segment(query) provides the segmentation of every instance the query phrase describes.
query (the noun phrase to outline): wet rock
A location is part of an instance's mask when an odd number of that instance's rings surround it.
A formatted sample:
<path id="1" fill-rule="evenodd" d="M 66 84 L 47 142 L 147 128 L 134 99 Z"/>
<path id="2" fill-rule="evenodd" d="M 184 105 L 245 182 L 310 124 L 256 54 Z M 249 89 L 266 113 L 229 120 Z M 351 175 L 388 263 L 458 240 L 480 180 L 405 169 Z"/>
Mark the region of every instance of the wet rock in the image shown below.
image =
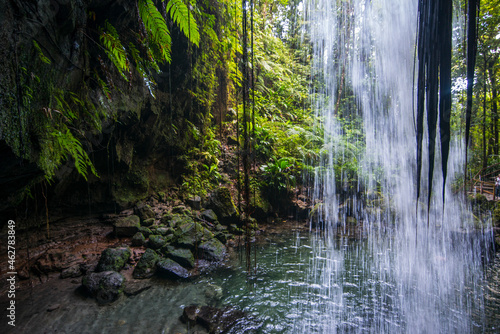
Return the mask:
<path id="1" fill-rule="evenodd" d="M 152 230 L 146 227 L 142 227 L 142 226 L 138 228 L 138 232 L 142 233 L 147 239 L 151 234 L 153 234 Z"/>
<path id="2" fill-rule="evenodd" d="M 83 273 L 82 272 L 80 265 L 74 265 L 70 267 L 63 270 L 61 273 L 60 277 L 63 279 L 70 278 L 74 278 L 82 276 Z"/>
<path id="3" fill-rule="evenodd" d="M 83 277 L 82 284 L 87 291 L 93 296 L 95 297 L 100 304 L 107 304 L 112 302 L 116 300 L 119 296 L 123 289 L 122 286 L 124 282 L 124 277 L 120 273 L 113 271 L 104 271 L 106 272 L 91 273 Z"/>
<path id="4" fill-rule="evenodd" d="M 159 259 L 158 254 L 152 249 L 148 248 L 143 254 L 137 264 L 133 272 L 133 278 L 148 278 L 153 276 L 156 270 L 156 265 Z"/>
<path id="5" fill-rule="evenodd" d="M 114 232 L 117 237 L 132 237 L 136 232 L 137 234 L 140 224 L 140 219 L 139 217 L 135 215 L 131 215 L 131 216 L 119 218 L 114 224 Z"/>
<path id="6" fill-rule="evenodd" d="M 158 235 L 151 235 L 149 238 L 148 246 L 153 249 L 156 250 L 161 248 L 166 245 L 167 241 L 167 240 L 164 236 Z"/>
<path id="7" fill-rule="evenodd" d="M 148 218 L 144 220 L 143 220 L 141 224 L 142 226 L 149 227 L 153 225 L 154 225 L 155 221 L 155 219 L 153 218 Z"/>
<path id="8" fill-rule="evenodd" d="M 132 238 L 131 242 L 132 244 L 132 246 L 142 246 L 145 244 L 146 240 L 146 239 L 142 233 L 141 232 L 137 232 Z"/>
<path id="9" fill-rule="evenodd" d="M 173 279 L 177 279 L 181 278 L 184 279 L 189 277 L 189 273 L 187 269 L 186 269 L 176 262 L 171 259 L 161 259 L 157 264 L 157 268 L 158 274 L 167 278 Z"/>
<path id="10" fill-rule="evenodd" d="M 195 210 L 200 210 L 201 208 L 201 197 L 199 196 L 194 196 L 186 201 L 189 206 Z"/>
<path id="11" fill-rule="evenodd" d="M 59 304 L 50 304 L 47 308 L 47 312 L 51 312 L 60 308 L 61 305 Z"/>
<path id="12" fill-rule="evenodd" d="M 228 188 L 222 187 L 217 190 L 213 193 L 211 195 L 208 202 L 208 208 L 213 210 L 217 216 L 220 222 L 226 225 L 237 223 L 238 219 L 238 212 L 235 206 Z"/>
<path id="13" fill-rule="evenodd" d="M 214 238 L 209 240 L 201 243 L 198 247 L 198 252 L 199 258 L 211 261 L 215 261 L 219 262 L 223 261 L 226 254 L 226 247 L 218 240 Z"/>
<path id="14" fill-rule="evenodd" d="M 173 214 L 190 215 L 191 213 L 191 212 L 186 206 L 182 205 L 179 205 L 172 208 L 172 212 Z"/>
<path id="15" fill-rule="evenodd" d="M 248 317 L 245 312 L 230 307 L 222 308 L 218 308 L 210 306 L 198 306 L 194 305 L 185 307 L 181 319 L 184 323 L 190 323 L 191 325 L 198 324 L 204 327 L 211 333 L 216 333 L 216 334 L 232 332 L 233 333 L 239 332 L 236 328 L 239 323 L 252 321 Z"/>
<path id="16" fill-rule="evenodd" d="M 155 214 L 153 210 L 149 205 L 145 204 L 144 205 L 140 205 L 135 207 L 134 210 L 135 215 L 139 216 L 140 220 L 144 226 L 150 226 L 148 225 L 144 225 L 144 221 L 148 219 L 155 218 Z"/>
<path id="17" fill-rule="evenodd" d="M 160 220 L 160 224 L 167 226 L 172 226 L 171 223 L 171 221 L 173 217 L 173 215 L 169 213 L 167 213 L 162 216 Z"/>
<path id="18" fill-rule="evenodd" d="M 164 254 L 169 258 L 170 258 L 182 266 L 189 269 L 193 268 L 195 263 L 194 256 L 190 249 L 177 248 L 172 246 L 167 246 L 164 251 Z"/>
<path id="19" fill-rule="evenodd" d="M 158 227 L 155 232 L 160 235 L 164 236 L 175 233 L 174 232 L 174 230 L 172 228 L 168 227 Z"/>
<path id="20" fill-rule="evenodd" d="M 103 251 L 100 258 L 99 262 L 96 268 L 96 272 L 113 271 L 120 271 L 128 260 L 131 254 L 130 249 L 122 247 L 123 248 L 109 248 Z"/>
<path id="21" fill-rule="evenodd" d="M 142 281 L 138 281 L 128 282 L 126 283 L 123 290 L 124 294 L 128 297 L 137 295 L 142 292 L 147 290 L 152 287 L 152 285 L 148 279 L 148 281 L 144 281 L 140 280 Z"/>
<path id="22" fill-rule="evenodd" d="M 212 209 L 209 209 L 202 212 L 201 211 L 200 218 L 202 219 L 212 223 L 217 221 L 218 219 L 217 215 L 215 213 Z"/>
<path id="23" fill-rule="evenodd" d="M 223 295 L 223 291 L 222 287 L 219 286 L 214 284 L 207 284 L 206 288 L 205 289 L 205 295 L 209 300 L 213 301 L 217 301 L 221 300 Z"/>

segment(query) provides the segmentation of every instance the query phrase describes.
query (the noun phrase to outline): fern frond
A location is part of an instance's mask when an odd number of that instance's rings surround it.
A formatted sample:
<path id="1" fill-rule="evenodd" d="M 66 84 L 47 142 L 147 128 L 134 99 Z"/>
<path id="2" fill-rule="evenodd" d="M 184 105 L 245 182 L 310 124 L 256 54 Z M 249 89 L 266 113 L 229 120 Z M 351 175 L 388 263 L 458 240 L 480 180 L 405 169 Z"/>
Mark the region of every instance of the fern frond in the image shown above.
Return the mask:
<path id="1" fill-rule="evenodd" d="M 166 6 L 166 10 L 170 15 L 173 21 L 178 25 L 181 30 L 190 41 L 197 46 L 199 46 L 200 36 L 197 23 L 194 17 L 193 13 L 190 13 L 188 8 L 185 3 L 181 0 L 169 0 Z"/>
<path id="2" fill-rule="evenodd" d="M 151 0 L 140 0 L 138 3 L 140 15 L 150 38 L 158 49 L 161 55 L 163 61 L 170 63 L 171 61 L 171 39 L 169 30 L 163 17 Z"/>
<path id="3" fill-rule="evenodd" d="M 125 74 L 125 73 L 129 71 L 129 65 L 126 51 L 120 40 L 117 32 L 115 28 L 106 20 L 105 26 L 106 30 L 101 29 L 100 40 L 105 50 L 106 54 L 116 67 L 124 79 L 128 81 L 128 79 Z"/>

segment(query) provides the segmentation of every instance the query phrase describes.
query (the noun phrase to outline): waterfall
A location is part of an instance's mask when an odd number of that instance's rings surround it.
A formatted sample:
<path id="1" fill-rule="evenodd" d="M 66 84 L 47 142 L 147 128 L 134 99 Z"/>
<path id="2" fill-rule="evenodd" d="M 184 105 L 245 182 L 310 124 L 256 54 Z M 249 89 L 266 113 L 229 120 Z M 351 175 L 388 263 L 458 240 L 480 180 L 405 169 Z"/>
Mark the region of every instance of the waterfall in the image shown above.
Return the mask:
<path id="1" fill-rule="evenodd" d="M 314 230 L 314 256 L 307 273 L 306 302 L 299 306 L 302 317 L 295 322 L 294 333 L 372 332 L 377 333 L 465 333 L 481 329 L 484 299 L 481 288 L 484 259 L 492 242 L 491 232 L 482 224 L 476 224 L 468 206 L 461 196 L 452 191 L 451 184 L 462 170 L 464 162 L 463 138 L 452 139 L 444 204 L 442 194 L 442 180 L 439 151 L 437 146 L 432 198 L 428 209 L 427 204 L 426 142 L 424 146 L 420 202 L 416 200 L 416 143 L 414 105 L 416 88 L 414 72 L 417 14 L 417 0 L 310 0 L 304 6 L 305 20 L 313 49 L 313 78 L 319 78 L 321 88 L 315 91 L 314 110 L 321 119 L 325 138 L 325 148 L 314 180 L 314 198 L 318 205 L 316 223 L 320 228 Z M 362 116 L 362 134 L 346 138 L 345 119 L 349 115 Z M 335 162 L 356 160 L 359 178 L 353 181 L 345 169 L 335 168 Z M 353 104 L 338 100 L 346 91 L 353 96 Z M 362 225 L 361 231 L 353 232 L 349 226 L 353 220 Z M 350 146 L 363 147 L 354 153 Z"/>

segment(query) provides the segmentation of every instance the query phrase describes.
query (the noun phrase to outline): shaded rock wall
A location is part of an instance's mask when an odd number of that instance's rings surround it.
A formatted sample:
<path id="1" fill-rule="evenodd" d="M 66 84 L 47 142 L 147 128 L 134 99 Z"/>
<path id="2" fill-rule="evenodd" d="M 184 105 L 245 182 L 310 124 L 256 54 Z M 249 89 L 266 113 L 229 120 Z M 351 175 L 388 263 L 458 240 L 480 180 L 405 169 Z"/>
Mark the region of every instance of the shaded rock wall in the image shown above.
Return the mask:
<path id="1" fill-rule="evenodd" d="M 34 0 L 28 1 L 14 0 L 0 3 L 0 57 L 6 60 L 0 80 L 0 104 L 1 112 L 0 152 L 4 162 L 0 167 L 0 181 L 4 186 L 0 194 L 1 212 L 18 205 L 23 192 L 31 183 L 33 192 L 39 191 L 33 185 L 43 180 L 43 174 L 36 164 L 40 151 L 40 142 L 37 119 L 28 111 L 48 118 L 46 108 L 51 98 L 35 92 L 44 90 L 32 80 L 35 76 L 55 87 L 88 96 L 94 105 L 101 109 L 102 131 L 94 131 L 86 123 L 74 131 L 84 146 L 97 170 L 99 177 L 89 175 L 88 183 L 76 171 L 70 158 L 58 171 L 43 195 L 35 198 L 48 198 L 50 207 L 86 210 L 90 207 L 95 211 L 129 206 L 133 202 L 178 183 L 184 167 L 179 157 L 190 147 L 198 144 L 187 130 L 190 123 L 202 130 L 212 121 L 209 113 L 223 117 L 227 103 L 227 87 L 217 88 L 219 82 L 227 84 L 227 78 L 215 78 L 215 88 L 200 80 L 191 80 L 191 71 L 211 70 L 216 74 L 226 76 L 227 70 L 217 65 L 217 59 L 202 57 L 210 45 L 202 42 L 199 48 L 188 53 L 187 39 L 172 24 L 172 63 L 164 65 L 155 79 L 158 85 L 153 97 L 141 78 L 135 73 L 127 84 L 115 71 L 110 73 L 114 88 L 109 101 L 96 82 L 96 73 L 102 73 L 102 60 L 106 57 L 99 43 L 98 29 L 107 21 L 114 25 L 126 42 L 137 26 L 137 12 L 135 1 L 119 0 L 98 1 L 82 0 Z M 191 92 L 203 90 L 214 90 L 216 103 L 212 105 L 199 104 Z M 26 93 L 22 88 L 32 84 L 34 103 L 29 111 L 19 107 Z M 50 67 L 43 63 L 34 42 L 51 62 Z M 13 166 L 18 170 L 22 177 L 13 174 Z M 210 10 L 217 11 L 215 1 Z"/>

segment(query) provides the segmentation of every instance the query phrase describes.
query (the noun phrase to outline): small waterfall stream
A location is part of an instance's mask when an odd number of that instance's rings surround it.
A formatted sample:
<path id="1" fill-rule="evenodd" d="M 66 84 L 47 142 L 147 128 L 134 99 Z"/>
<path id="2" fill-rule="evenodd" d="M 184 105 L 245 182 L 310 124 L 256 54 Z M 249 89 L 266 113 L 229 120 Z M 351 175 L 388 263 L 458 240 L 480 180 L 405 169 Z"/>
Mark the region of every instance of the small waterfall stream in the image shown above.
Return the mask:
<path id="1" fill-rule="evenodd" d="M 446 201 L 443 206 L 440 158 L 437 152 L 433 192 L 429 209 L 426 204 L 428 195 L 426 168 L 428 161 L 423 161 L 422 191 L 418 206 L 416 199 L 416 149 L 414 107 L 414 66 L 417 14 L 417 0 L 382 0 L 364 1 L 310 0 L 304 9 L 314 52 L 313 76 L 322 78 L 322 88 L 313 104 L 317 114 L 322 117 L 326 144 L 321 166 L 315 176 L 314 198 L 322 203 L 318 214 L 322 231 L 315 232 L 314 253 L 308 271 L 308 280 L 316 284 L 318 289 L 308 304 L 301 306 L 301 312 L 309 315 L 295 324 L 295 332 L 333 333 L 337 332 L 410 333 L 464 333 L 482 329 L 482 324 L 478 322 L 484 309 L 484 299 L 481 283 L 484 277 L 483 261 L 492 242 L 491 232 L 483 226 L 474 226 L 474 218 L 462 198 L 452 192 L 450 184 L 463 167 L 464 151 L 458 138 L 452 142 L 445 193 Z M 335 170 L 335 162 L 352 157 L 339 116 L 348 114 L 363 115 L 363 135 L 353 145 L 364 146 L 363 153 L 357 155 L 359 180 L 353 183 L 343 171 Z M 365 242 L 350 243 L 348 238 L 337 236 L 349 226 L 348 215 L 364 225 L 360 236 Z M 338 99 L 349 84 L 356 103 L 339 115 Z M 349 186 L 351 197 L 341 196 Z M 355 248 L 345 253 L 345 247 Z"/>

